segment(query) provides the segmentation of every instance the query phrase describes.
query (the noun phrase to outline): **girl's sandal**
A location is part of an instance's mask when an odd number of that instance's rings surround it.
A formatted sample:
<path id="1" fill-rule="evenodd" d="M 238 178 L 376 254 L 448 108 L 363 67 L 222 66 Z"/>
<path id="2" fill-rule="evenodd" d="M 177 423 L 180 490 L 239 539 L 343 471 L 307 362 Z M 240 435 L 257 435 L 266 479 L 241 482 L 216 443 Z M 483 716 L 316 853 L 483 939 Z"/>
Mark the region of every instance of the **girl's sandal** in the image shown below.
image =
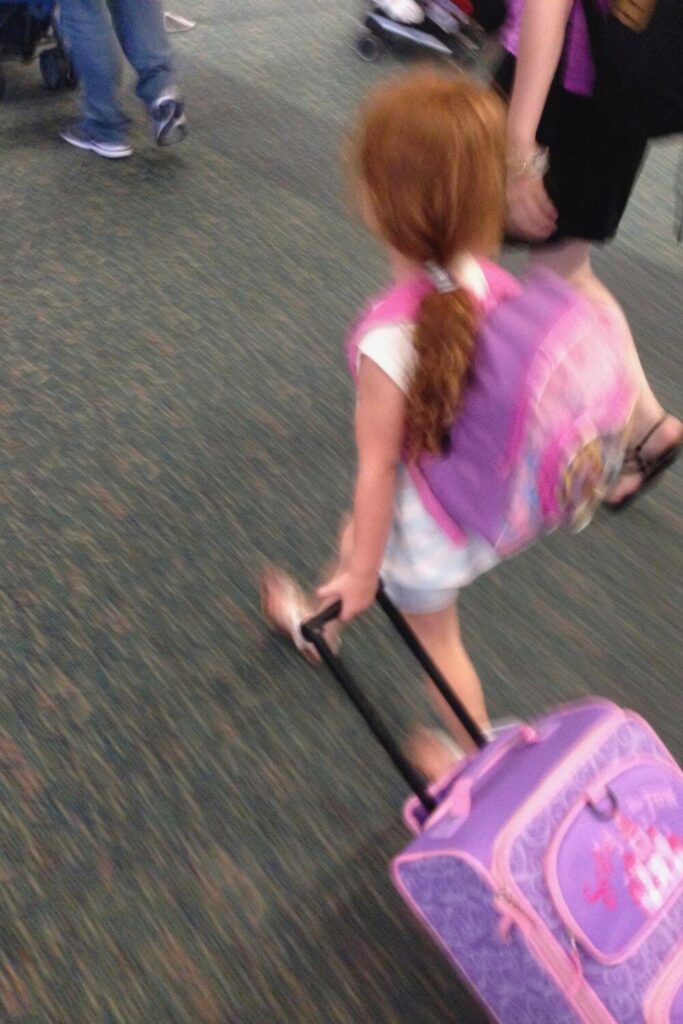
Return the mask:
<path id="1" fill-rule="evenodd" d="M 675 463 L 683 451 L 683 435 L 679 436 L 678 440 L 657 455 L 650 458 L 643 456 L 643 450 L 648 442 L 668 418 L 668 414 L 664 414 L 644 436 L 635 447 L 627 450 L 620 475 L 638 474 L 641 479 L 640 485 L 615 503 L 605 499 L 604 504 L 610 511 L 617 512 L 625 509 L 655 484 L 661 475 Z"/>
<path id="2" fill-rule="evenodd" d="M 316 665 L 320 664 L 320 657 L 314 645 L 305 641 L 301 633 L 301 623 L 314 615 L 316 610 L 301 588 L 292 577 L 276 567 L 269 566 L 262 572 L 259 583 L 261 607 L 264 616 L 272 628 L 289 638 L 309 663 Z"/>

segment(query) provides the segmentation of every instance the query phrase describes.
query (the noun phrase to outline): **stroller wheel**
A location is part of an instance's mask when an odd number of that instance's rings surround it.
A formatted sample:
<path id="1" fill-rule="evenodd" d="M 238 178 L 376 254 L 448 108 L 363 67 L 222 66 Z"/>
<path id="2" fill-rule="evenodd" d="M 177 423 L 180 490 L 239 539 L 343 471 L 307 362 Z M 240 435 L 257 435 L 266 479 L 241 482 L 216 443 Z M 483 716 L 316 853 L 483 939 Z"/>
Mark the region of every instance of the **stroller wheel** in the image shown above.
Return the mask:
<path id="1" fill-rule="evenodd" d="M 382 51 L 382 45 L 379 39 L 373 34 L 368 32 L 360 35 L 356 38 L 355 45 L 356 52 L 361 59 L 370 62 L 376 61 L 380 58 Z"/>
<path id="2" fill-rule="evenodd" d="M 483 29 L 476 22 L 471 21 L 457 38 L 463 56 L 472 63 L 475 64 L 481 61 L 483 52 L 487 41 L 487 36 Z"/>
<path id="3" fill-rule="evenodd" d="M 464 70 L 474 73 L 478 73 L 481 69 L 482 63 L 482 45 L 479 40 L 468 33 L 463 32 L 457 35 L 454 40 L 452 48 L 452 53 L 455 60 Z"/>
<path id="4" fill-rule="evenodd" d="M 41 73 L 44 83 L 48 90 L 55 91 L 65 87 L 68 83 L 69 67 L 66 58 L 59 48 L 55 47 L 41 52 L 39 60 Z"/>

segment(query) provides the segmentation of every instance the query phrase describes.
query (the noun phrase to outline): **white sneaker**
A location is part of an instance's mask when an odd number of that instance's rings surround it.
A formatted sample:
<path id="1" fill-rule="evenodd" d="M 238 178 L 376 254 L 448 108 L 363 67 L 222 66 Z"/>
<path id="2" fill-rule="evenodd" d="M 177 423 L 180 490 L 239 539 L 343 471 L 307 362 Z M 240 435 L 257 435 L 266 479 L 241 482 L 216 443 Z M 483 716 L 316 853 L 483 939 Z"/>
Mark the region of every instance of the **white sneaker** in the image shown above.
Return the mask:
<path id="1" fill-rule="evenodd" d="M 79 122 L 68 126 L 60 132 L 61 138 L 68 143 L 80 149 L 92 151 L 98 155 L 110 159 L 117 159 L 129 157 L 133 154 L 133 148 L 126 142 L 112 142 L 94 138 Z"/>
<path id="2" fill-rule="evenodd" d="M 416 0 L 376 0 L 376 7 L 390 18 L 400 23 L 416 25 L 422 23 L 425 19 L 423 8 Z"/>
<path id="3" fill-rule="evenodd" d="M 183 140 L 188 132 L 187 122 L 184 112 L 184 102 L 171 92 L 159 97 L 150 107 L 150 115 L 152 119 L 154 136 L 158 146 L 167 146 L 175 144 Z"/>

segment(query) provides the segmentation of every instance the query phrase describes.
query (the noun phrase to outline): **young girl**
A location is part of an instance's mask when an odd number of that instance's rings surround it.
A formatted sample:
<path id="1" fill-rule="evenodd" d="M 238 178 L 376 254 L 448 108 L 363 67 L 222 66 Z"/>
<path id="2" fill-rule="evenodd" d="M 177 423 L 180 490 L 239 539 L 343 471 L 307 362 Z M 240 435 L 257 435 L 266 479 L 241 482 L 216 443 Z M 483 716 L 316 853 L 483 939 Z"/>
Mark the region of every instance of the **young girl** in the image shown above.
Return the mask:
<path id="1" fill-rule="evenodd" d="M 360 118 L 356 147 L 356 170 L 360 205 L 367 227 L 386 244 L 396 292 L 414 282 L 419 296 L 414 322 L 372 324 L 372 314 L 350 348 L 357 385 L 356 430 L 358 465 L 352 515 L 342 530 L 339 565 L 317 596 L 325 604 L 342 599 L 341 623 L 350 621 L 373 603 L 380 575 L 388 594 L 404 613 L 417 636 L 482 728 L 490 728 L 481 685 L 462 643 L 457 612 L 458 591 L 498 562 L 498 552 L 484 537 L 471 532 L 455 540 L 427 510 L 412 471 L 419 456 L 439 456 L 468 382 L 478 328 L 509 277 L 483 258 L 500 243 L 504 207 L 505 137 L 502 105 L 494 93 L 464 78 L 421 70 L 392 81 L 373 93 Z M 300 623 L 317 609 L 289 576 L 271 567 L 262 578 L 262 608 L 271 625 L 288 635 L 307 658 L 315 660 L 316 651 L 301 638 Z M 412 758 L 429 778 L 438 776 L 453 761 L 453 750 L 436 734 L 422 730 L 413 737 Z M 445 705 L 439 711 L 462 747 L 472 744 Z"/>

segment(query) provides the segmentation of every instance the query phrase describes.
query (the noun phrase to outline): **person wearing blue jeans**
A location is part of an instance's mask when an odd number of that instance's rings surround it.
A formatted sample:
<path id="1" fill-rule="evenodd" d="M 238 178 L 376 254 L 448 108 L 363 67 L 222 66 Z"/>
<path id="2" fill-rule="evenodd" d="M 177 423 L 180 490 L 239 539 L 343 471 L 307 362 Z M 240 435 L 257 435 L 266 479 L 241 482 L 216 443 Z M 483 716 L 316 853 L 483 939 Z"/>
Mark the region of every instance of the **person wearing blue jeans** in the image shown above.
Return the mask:
<path id="1" fill-rule="evenodd" d="M 163 146 L 181 141 L 187 131 L 184 105 L 177 87 L 171 48 L 165 28 L 164 15 L 160 0 L 60 0 L 61 29 L 67 43 L 73 65 L 82 85 L 84 96 L 82 118 L 62 131 L 60 136 L 71 144 L 109 158 L 128 157 L 133 151 L 127 140 L 129 121 L 119 104 L 118 95 L 121 73 L 119 45 L 138 77 L 136 93 L 146 106 L 151 118 L 156 142 Z"/>

